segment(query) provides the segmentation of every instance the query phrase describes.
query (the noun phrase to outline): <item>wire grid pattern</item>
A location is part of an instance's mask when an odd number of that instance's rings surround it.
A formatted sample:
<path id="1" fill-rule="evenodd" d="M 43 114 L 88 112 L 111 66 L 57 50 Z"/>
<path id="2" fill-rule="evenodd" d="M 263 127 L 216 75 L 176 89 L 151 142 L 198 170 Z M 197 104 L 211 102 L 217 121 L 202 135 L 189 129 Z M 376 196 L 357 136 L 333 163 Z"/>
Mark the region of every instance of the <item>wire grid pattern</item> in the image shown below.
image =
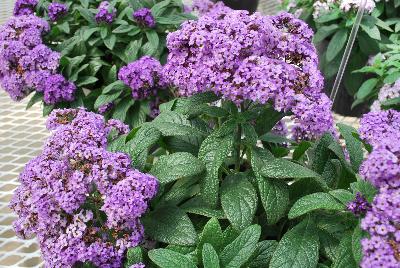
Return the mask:
<path id="1" fill-rule="evenodd" d="M 15 236 L 12 226 L 12 222 L 16 217 L 8 207 L 9 202 L 15 189 L 18 185 L 18 175 L 28 161 L 40 153 L 43 144 L 46 138 L 49 134 L 45 127 L 45 121 L 42 117 L 40 106 L 36 105 L 27 111 L 24 110 L 29 97 L 20 103 L 12 102 L 6 93 L 0 89 L 0 267 L 41 267 L 42 263 L 38 246 L 35 239 L 27 240 L 23 240 Z M 0 24 L 4 23 L 11 13 L 14 0 L 0 0 Z M 277 0 L 261 0 L 259 10 L 265 14 L 274 14 L 278 8 Z M 336 122 L 341 122 L 358 127 L 358 119 L 335 115 Z M 189 3 L 192 1 L 184 1 Z"/>

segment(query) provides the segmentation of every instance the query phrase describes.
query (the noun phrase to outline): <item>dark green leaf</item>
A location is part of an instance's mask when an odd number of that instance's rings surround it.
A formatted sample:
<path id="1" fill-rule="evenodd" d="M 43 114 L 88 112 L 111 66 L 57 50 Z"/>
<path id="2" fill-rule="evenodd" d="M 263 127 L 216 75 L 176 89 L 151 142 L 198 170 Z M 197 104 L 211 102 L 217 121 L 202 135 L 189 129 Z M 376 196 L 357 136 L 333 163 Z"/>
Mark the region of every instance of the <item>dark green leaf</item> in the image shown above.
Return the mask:
<path id="1" fill-rule="evenodd" d="M 260 226 L 256 225 L 252 225 L 243 230 L 237 238 L 231 243 L 224 248 L 220 255 L 220 260 L 223 267 L 228 268 L 235 268 L 240 267 L 249 260 L 249 259 L 255 251 L 257 246 L 257 243 L 260 237 L 261 231 Z"/>
<path id="2" fill-rule="evenodd" d="M 315 43 L 319 43 L 332 34 L 339 28 L 339 25 L 337 24 L 332 24 L 330 25 L 319 27 L 313 38 L 313 42 Z"/>
<path id="3" fill-rule="evenodd" d="M 38 92 L 36 91 L 32 96 L 28 103 L 27 102 L 26 110 L 30 108 L 36 103 L 42 101 L 43 101 L 43 93 Z"/>
<path id="4" fill-rule="evenodd" d="M 397 81 L 400 76 L 400 72 L 395 72 L 390 74 L 384 79 L 384 83 L 387 84 L 391 84 Z"/>
<path id="5" fill-rule="evenodd" d="M 257 195 L 256 191 L 251 183 L 249 182 L 244 174 L 235 174 L 235 175 L 225 178 L 222 185 L 221 192 L 221 204 L 224 211 L 228 219 L 231 223 L 234 228 L 241 230 L 247 227 L 252 223 L 257 207 Z"/>
<path id="6" fill-rule="evenodd" d="M 351 201 L 354 199 L 355 195 L 347 190 L 343 189 L 337 189 L 329 192 L 329 194 L 336 198 L 338 200 L 343 204 L 346 205 Z"/>
<path id="7" fill-rule="evenodd" d="M 213 246 L 207 243 L 203 246 L 202 253 L 203 267 L 206 268 L 220 268 L 218 255 L 217 253 L 213 247 Z"/>
<path id="8" fill-rule="evenodd" d="M 203 200 L 209 205 L 214 206 L 217 204 L 218 197 L 219 179 L 219 169 L 231 152 L 233 144 L 233 137 L 229 135 L 224 137 L 216 137 L 211 135 L 205 139 L 201 145 L 199 152 L 199 159 L 203 161 L 203 162 L 206 167 L 206 176 L 202 179 L 201 184 L 201 192 Z"/>
<path id="9" fill-rule="evenodd" d="M 200 160 L 189 153 L 183 152 L 179 152 L 173 154 L 161 156 L 157 162 L 153 166 L 150 172 L 152 174 L 163 184 L 171 182 L 177 180 L 181 178 L 194 176 L 199 174 L 204 171 L 204 165 Z"/>
<path id="10" fill-rule="evenodd" d="M 149 258 L 158 266 L 162 268 L 195 268 L 197 267 L 190 258 L 184 255 L 171 250 L 159 248 L 160 249 L 154 249 L 149 251 L 148 254 Z"/>
<path id="11" fill-rule="evenodd" d="M 185 245 L 195 245 L 197 240 L 197 234 L 193 225 L 191 221 L 185 212 L 176 207 L 170 206 L 166 206 L 164 207 L 159 207 L 154 211 L 147 214 L 142 220 L 146 233 L 153 239 L 165 243 L 187 246 Z"/>
<path id="12" fill-rule="evenodd" d="M 261 268 L 268 267 L 273 254 L 278 244 L 277 241 L 273 240 L 265 240 L 258 243 L 255 251 L 250 259 L 249 264 L 249 268 Z"/>
<path id="13" fill-rule="evenodd" d="M 339 53 L 344 47 L 346 43 L 348 35 L 348 33 L 347 29 L 342 29 L 338 31 L 337 31 L 332 38 L 327 48 L 326 54 L 326 58 L 328 62 L 331 62 Z"/>
<path id="14" fill-rule="evenodd" d="M 344 236 L 340 243 L 336 258 L 333 262 L 332 268 L 354 268 L 358 267 L 353 257 L 352 244 L 352 236 Z"/>
<path id="15" fill-rule="evenodd" d="M 146 36 L 150 44 L 153 48 L 153 49 L 157 49 L 159 44 L 159 37 L 156 31 L 150 30 L 151 31 L 146 31 Z"/>
<path id="16" fill-rule="evenodd" d="M 77 81 L 77 83 L 76 83 L 78 87 L 81 87 L 87 85 L 92 84 L 98 81 L 98 78 L 91 76 L 83 76 L 85 77 L 80 77 Z"/>
<path id="17" fill-rule="evenodd" d="M 125 264 L 125 267 L 129 267 L 137 263 L 143 262 L 143 251 L 141 247 L 139 246 L 136 247 L 128 249 L 126 256 L 127 260 Z"/>
<path id="18" fill-rule="evenodd" d="M 202 250 L 202 246 L 206 243 L 211 244 L 215 250 L 220 251 L 222 246 L 223 240 L 223 234 L 218 219 L 214 218 L 211 218 L 206 224 L 203 229 L 203 231 L 200 236 L 198 245 L 197 249 L 200 253 Z"/>
<path id="19" fill-rule="evenodd" d="M 125 121 L 129 108 L 133 105 L 135 101 L 130 97 L 132 96 L 127 96 L 129 97 L 125 98 L 119 102 L 116 106 L 112 116 L 112 118 L 117 119 L 123 122 Z"/>
<path id="20" fill-rule="evenodd" d="M 370 95 L 377 84 L 378 83 L 378 79 L 376 78 L 373 78 L 369 79 L 363 83 L 357 93 L 357 98 L 360 99 L 364 99 Z"/>
<path id="21" fill-rule="evenodd" d="M 117 92 L 110 95 L 100 95 L 96 100 L 95 105 L 94 103 L 94 108 L 97 109 L 101 106 L 109 103 L 114 101 L 120 96 L 122 92 L 120 91 L 121 92 Z"/>
<path id="22" fill-rule="evenodd" d="M 160 130 L 164 136 L 204 136 L 207 134 L 198 128 L 194 127 L 189 120 L 186 119 L 183 115 L 173 111 L 166 111 L 168 112 L 161 113 L 158 117 L 153 120 L 152 125 Z"/>
<path id="23" fill-rule="evenodd" d="M 345 206 L 337 201 L 337 200 L 330 195 L 326 193 L 315 193 L 303 197 L 298 200 L 291 208 L 288 215 L 289 219 L 293 219 L 315 210 L 323 209 L 327 210 L 340 211 L 345 209 Z"/>
<path id="24" fill-rule="evenodd" d="M 346 142 L 346 147 L 348 151 L 353 169 L 356 172 L 358 172 L 360 166 L 364 158 L 362 142 L 358 139 L 353 136 L 357 134 L 357 130 L 354 128 L 350 126 L 342 124 L 337 124 L 338 127 L 342 136 L 343 136 Z"/>
<path id="25" fill-rule="evenodd" d="M 313 268 L 317 265 L 319 257 L 319 242 L 317 233 L 314 224 L 310 218 L 307 218 L 297 225 L 292 229 L 284 234 L 273 255 L 270 264 L 269 268 Z"/>

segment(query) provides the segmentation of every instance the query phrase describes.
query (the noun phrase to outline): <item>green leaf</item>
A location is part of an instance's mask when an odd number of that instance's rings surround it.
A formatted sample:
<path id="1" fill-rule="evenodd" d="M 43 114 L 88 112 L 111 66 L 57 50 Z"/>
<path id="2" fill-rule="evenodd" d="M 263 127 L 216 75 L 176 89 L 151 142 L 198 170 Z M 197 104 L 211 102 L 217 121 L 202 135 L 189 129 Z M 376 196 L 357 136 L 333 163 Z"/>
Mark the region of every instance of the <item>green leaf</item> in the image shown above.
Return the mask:
<path id="1" fill-rule="evenodd" d="M 329 192 L 329 194 L 336 198 L 338 200 L 339 200 L 342 204 L 347 205 L 351 200 L 352 202 L 355 196 L 355 195 L 347 190 L 343 189 L 337 189 Z"/>
<path id="2" fill-rule="evenodd" d="M 148 254 L 149 258 L 158 266 L 162 268 L 195 268 L 197 267 L 190 258 L 184 255 L 174 251 L 166 249 L 158 248 L 160 249 L 154 249 L 149 251 Z"/>
<path id="3" fill-rule="evenodd" d="M 338 127 L 341 134 L 345 140 L 346 144 L 346 147 L 350 157 L 350 161 L 354 172 L 358 172 L 361 164 L 363 162 L 364 156 L 363 150 L 363 146 L 362 142 L 358 139 L 353 136 L 357 134 L 357 130 L 354 128 L 350 126 L 343 124 L 337 124 Z"/>
<path id="4" fill-rule="evenodd" d="M 112 34 L 108 36 L 108 37 L 104 39 L 104 43 L 106 47 L 110 50 L 113 50 L 116 43 L 117 38 L 115 34 Z"/>
<path id="5" fill-rule="evenodd" d="M 364 24 L 362 24 L 360 25 L 364 32 L 373 39 L 377 40 L 381 40 L 381 37 L 379 29 L 376 25 L 371 26 Z"/>
<path id="6" fill-rule="evenodd" d="M 206 268 L 220 268 L 218 255 L 217 253 L 213 247 L 213 246 L 207 243 L 203 246 L 202 253 L 203 267 Z"/>
<path id="7" fill-rule="evenodd" d="M 288 217 L 289 219 L 293 219 L 300 216 L 313 211 L 321 209 L 337 211 L 345 210 L 345 206 L 337 201 L 337 200 L 330 195 L 326 193 L 314 193 L 309 195 L 308 195 L 301 198 L 293 205 L 289 212 Z"/>
<path id="8" fill-rule="evenodd" d="M 76 85 L 79 87 L 85 86 L 86 85 L 92 84 L 98 81 L 98 78 L 91 76 L 83 76 L 85 77 L 80 77 L 77 81 Z"/>
<path id="9" fill-rule="evenodd" d="M 284 234 L 273 255 L 270 264 L 269 268 L 313 268 L 317 265 L 319 257 L 319 242 L 317 233 L 314 224 L 310 218 L 307 218 L 297 225 L 292 229 Z"/>
<path id="10" fill-rule="evenodd" d="M 335 58 L 344 47 L 346 43 L 348 35 L 348 33 L 347 29 L 342 29 L 338 31 L 337 31 L 332 38 L 327 48 L 326 57 L 327 61 L 330 62 Z"/>
<path id="11" fill-rule="evenodd" d="M 373 91 L 378 82 L 378 79 L 376 78 L 372 78 L 370 79 L 369 79 L 363 83 L 357 93 L 357 99 L 364 99 L 370 95 Z"/>
<path id="12" fill-rule="evenodd" d="M 32 107 L 35 103 L 42 101 L 43 101 L 43 93 L 38 92 L 36 91 L 32 96 L 28 103 L 27 102 L 26 110 L 27 110 Z"/>
<path id="13" fill-rule="evenodd" d="M 183 115 L 173 111 L 166 111 L 168 112 L 161 113 L 158 117 L 153 120 L 152 125 L 160 130 L 164 136 L 204 136 L 208 134 L 199 129 L 194 127 L 189 120 L 186 119 Z"/>
<path id="14" fill-rule="evenodd" d="M 358 224 L 354 230 L 352 237 L 352 251 L 354 259 L 356 263 L 360 263 L 363 257 L 362 251 L 361 240 L 363 238 L 362 231 L 362 230 Z"/>
<path id="15" fill-rule="evenodd" d="M 319 43 L 332 34 L 339 28 L 339 25 L 337 24 L 332 24 L 330 25 L 319 27 L 313 38 L 313 42 L 315 43 Z"/>
<path id="16" fill-rule="evenodd" d="M 257 246 L 257 243 L 260 237 L 261 233 L 261 229 L 259 225 L 252 225 L 243 230 L 237 238 L 231 243 L 224 248 L 220 255 L 220 260 L 223 267 L 228 268 L 235 268 L 240 267 L 249 260 L 249 259 L 255 251 Z"/>
<path id="17" fill-rule="evenodd" d="M 206 168 L 206 173 L 205 177 L 201 180 L 201 192 L 202 198 L 207 204 L 212 206 L 216 206 L 218 198 L 219 178 L 219 169 L 231 152 L 233 145 L 233 137 L 230 135 L 223 137 L 216 137 L 211 135 L 205 139 L 201 145 L 198 156 L 200 160 L 202 160 Z"/>
<path id="18" fill-rule="evenodd" d="M 260 140 L 267 142 L 278 144 L 283 143 L 295 143 L 295 141 L 288 139 L 285 137 L 278 135 L 276 135 L 272 133 L 266 133 L 260 137 Z"/>
<path id="19" fill-rule="evenodd" d="M 146 36 L 149 42 L 153 49 L 157 49 L 159 44 L 159 37 L 156 31 L 150 30 L 151 31 L 146 31 Z"/>
<path id="20" fill-rule="evenodd" d="M 337 254 L 337 256 L 333 262 L 332 268 L 354 268 L 358 267 L 353 257 L 352 246 L 352 236 L 344 236 L 340 243 L 339 248 Z"/>
<path id="21" fill-rule="evenodd" d="M 91 24 L 95 24 L 94 16 L 88 9 L 80 7 L 77 8 L 77 9 L 82 17 L 86 20 Z"/>
<path id="22" fill-rule="evenodd" d="M 204 227 L 199 239 L 199 242 L 197 248 L 197 249 L 200 253 L 202 250 L 203 245 L 207 243 L 213 246 L 213 248 L 219 252 L 222 246 L 223 240 L 223 234 L 221 228 L 221 227 L 217 218 L 211 218 L 206 224 Z"/>
<path id="23" fill-rule="evenodd" d="M 291 179 L 312 178 L 321 178 L 321 176 L 317 173 L 308 168 L 290 161 L 283 159 L 273 159 L 273 160 L 266 162 L 264 167 L 260 170 L 261 175 L 265 177 L 279 179 Z"/>
<path id="24" fill-rule="evenodd" d="M 341 17 L 341 11 L 339 10 L 333 10 L 333 11 L 323 15 L 315 19 L 316 22 L 321 23 L 329 22 L 337 19 Z"/>
<path id="25" fill-rule="evenodd" d="M 261 151 L 261 149 L 253 149 L 251 155 L 251 162 L 254 172 L 256 176 L 258 186 L 260 198 L 266 213 L 268 224 L 274 224 L 277 222 L 284 216 L 289 205 L 289 191 L 288 187 L 286 183 L 282 181 L 261 176 L 261 170 L 264 165 L 269 162 L 272 156 L 266 154 L 266 151 Z"/>
<path id="26" fill-rule="evenodd" d="M 101 95 L 97 98 L 95 102 L 94 107 L 96 110 L 101 106 L 105 104 L 107 104 L 114 101 L 120 96 L 122 92 L 120 91 L 121 92 L 117 92 L 110 95 Z"/>
<path id="27" fill-rule="evenodd" d="M 95 32 L 99 31 L 99 28 L 95 27 L 93 28 L 89 28 L 84 30 L 82 37 L 83 37 L 83 41 L 87 41 Z"/>
<path id="28" fill-rule="evenodd" d="M 293 153 L 293 160 L 299 160 L 312 145 L 311 142 L 306 141 L 302 141 L 296 148 Z"/>
<path id="29" fill-rule="evenodd" d="M 184 211 L 176 207 L 170 206 L 162 206 L 153 211 L 148 213 L 142 220 L 145 230 L 146 234 L 150 236 L 153 239 L 160 242 L 178 245 L 186 246 L 191 245 L 195 245 L 197 240 L 197 234 L 193 225 L 191 221 Z"/>
<path id="30" fill-rule="evenodd" d="M 113 91 L 121 91 L 125 89 L 126 87 L 124 83 L 122 81 L 118 80 L 110 84 L 103 89 L 103 94 L 107 94 Z"/>
<path id="31" fill-rule="evenodd" d="M 121 25 L 120 25 L 111 32 L 114 33 L 126 33 L 134 31 L 138 29 L 139 29 L 139 28 L 133 25 L 127 25 L 123 24 Z"/>
<path id="32" fill-rule="evenodd" d="M 158 142 L 161 137 L 161 132 L 157 129 L 148 125 L 143 125 L 137 132 L 133 139 L 129 141 L 126 145 L 129 149 L 129 154 L 132 160 L 132 166 L 141 170 L 144 168 L 148 154 L 149 148 Z"/>
<path id="33" fill-rule="evenodd" d="M 62 23 L 57 25 L 58 28 L 65 33 L 69 34 L 70 32 L 70 27 L 68 22 L 66 21 Z"/>
<path id="34" fill-rule="evenodd" d="M 43 116 L 47 116 L 53 111 L 54 107 L 54 105 L 48 105 L 44 103 L 43 104 Z"/>
<path id="35" fill-rule="evenodd" d="M 257 207 L 257 194 L 252 184 L 249 182 L 244 174 L 235 174 L 235 175 L 225 178 L 222 185 L 221 192 L 221 204 L 224 211 L 228 219 L 231 223 L 234 228 L 241 230 L 247 227 L 252 223 Z"/>
<path id="36" fill-rule="evenodd" d="M 137 246 L 133 248 L 129 248 L 126 255 L 127 260 L 125 264 L 125 267 L 129 267 L 137 263 L 143 262 L 143 251 L 141 247 L 139 246 Z"/>
<path id="37" fill-rule="evenodd" d="M 102 26 L 101 28 L 100 26 L 100 35 L 103 40 L 107 37 L 108 33 L 108 28 L 106 26 Z"/>
<path id="38" fill-rule="evenodd" d="M 370 203 L 374 200 L 373 199 L 377 192 L 377 189 L 369 182 L 365 180 L 361 179 L 357 180 L 359 181 L 350 184 L 350 186 L 354 193 L 360 192 Z"/>
<path id="39" fill-rule="evenodd" d="M 179 152 L 173 154 L 161 156 L 157 162 L 153 166 L 150 172 L 153 175 L 163 184 L 165 184 L 177 180 L 181 178 L 194 176 L 199 174 L 204 171 L 204 165 L 200 160 L 189 153 L 183 152 Z"/>
<path id="40" fill-rule="evenodd" d="M 384 79 L 384 83 L 387 84 L 391 84 L 397 81 L 400 76 L 400 72 L 395 72 L 390 74 Z"/>
<path id="41" fill-rule="evenodd" d="M 171 0 L 165 0 L 156 4 L 151 8 L 151 12 L 153 16 L 157 18 L 158 17 L 161 15 L 166 8 L 171 2 Z"/>
<path id="42" fill-rule="evenodd" d="M 113 113 L 112 118 L 117 119 L 123 122 L 125 121 L 129 108 L 133 105 L 135 101 L 130 97 L 132 96 L 127 96 L 129 97 L 125 98 L 122 100 L 117 104 Z"/>
<path id="43" fill-rule="evenodd" d="M 274 240 L 265 240 L 258 243 L 255 251 L 250 259 L 248 266 L 250 268 L 261 268 L 268 267 L 273 254 L 276 249 L 278 242 Z"/>

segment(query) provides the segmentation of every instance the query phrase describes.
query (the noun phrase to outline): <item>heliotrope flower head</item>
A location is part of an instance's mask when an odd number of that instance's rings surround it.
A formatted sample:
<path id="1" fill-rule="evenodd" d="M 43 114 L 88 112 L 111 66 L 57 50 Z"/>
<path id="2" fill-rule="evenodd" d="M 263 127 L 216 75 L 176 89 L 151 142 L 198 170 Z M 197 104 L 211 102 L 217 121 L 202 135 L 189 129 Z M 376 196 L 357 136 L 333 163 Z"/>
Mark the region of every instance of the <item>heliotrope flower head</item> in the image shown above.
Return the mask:
<path id="1" fill-rule="evenodd" d="M 59 66 L 60 53 L 53 51 L 42 43 L 42 35 L 49 30 L 49 26 L 47 22 L 33 15 L 23 16 L 13 17 L 7 21 L 7 23 L 0 27 L 0 83 L 4 89 L 10 96 L 14 100 L 19 100 L 26 96 L 30 91 L 34 90 L 39 83 L 43 84 L 43 73 L 47 77 L 56 73 Z"/>
<path id="2" fill-rule="evenodd" d="M 351 211 L 355 216 L 360 216 L 366 213 L 370 208 L 371 207 L 367 200 L 365 198 L 360 192 L 357 192 L 356 195 L 355 199 L 347 204 L 347 210 Z"/>
<path id="3" fill-rule="evenodd" d="M 55 22 L 56 21 L 68 14 L 68 6 L 65 4 L 54 2 L 48 6 L 48 15 L 51 21 Z"/>
<path id="4" fill-rule="evenodd" d="M 362 268 L 369 268 L 382 267 L 393 268 L 400 267 L 400 200 L 400 187 L 393 188 L 389 186 L 381 187 L 378 195 L 374 199 L 371 210 L 366 215 L 361 224 L 361 228 L 369 233 L 370 237 L 362 240 L 361 242 L 363 250 L 363 258 L 361 264 L 360 264 Z"/>
<path id="5" fill-rule="evenodd" d="M 17 0 L 14 7 L 13 15 L 16 16 L 25 15 L 29 15 L 33 14 L 36 6 L 38 4 L 38 0 Z"/>
<path id="6" fill-rule="evenodd" d="M 162 67 L 159 61 L 149 56 L 144 56 L 138 60 L 128 64 L 128 65 L 121 68 L 118 74 L 118 78 L 131 88 L 132 92 L 133 99 L 144 99 L 156 95 L 157 91 L 161 89 L 166 86 L 166 83 L 162 73 Z"/>
<path id="7" fill-rule="evenodd" d="M 170 84 L 176 86 L 183 97 L 210 90 L 225 99 L 230 100 L 239 105 L 245 101 L 251 101 L 263 104 L 272 103 L 276 110 L 285 112 L 294 111 L 296 119 L 300 124 L 301 131 L 296 133 L 306 134 L 304 138 L 314 138 L 328 131 L 333 131 L 333 118 L 331 112 L 331 101 L 322 93 L 323 83 L 323 78 L 318 68 L 318 59 L 316 50 L 312 43 L 313 32 L 305 23 L 286 13 L 267 17 L 257 13 L 250 15 L 245 11 L 232 11 L 225 13 L 213 13 L 205 14 L 196 21 L 188 21 L 183 24 L 180 30 L 169 34 L 167 38 L 167 45 L 169 52 L 168 60 L 164 68 L 164 75 Z M 317 113 L 320 118 L 316 118 Z"/>
<path id="8" fill-rule="evenodd" d="M 380 143 L 384 139 L 391 136 L 395 135 L 399 136 L 400 130 L 400 112 L 390 109 L 392 110 L 380 111 L 376 111 L 366 114 L 361 118 L 360 123 L 359 133 L 361 138 L 373 146 Z"/>
<path id="9" fill-rule="evenodd" d="M 43 82 L 36 90 L 39 92 L 43 92 L 44 96 L 44 102 L 47 104 L 54 104 L 63 101 L 69 102 L 74 100 L 74 95 L 76 90 L 76 86 L 71 82 L 65 79 L 62 75 L 58 74 L 54 74 L 47 77 L 43 77 Z M 40 79 L 40 75 L 38 78 Z"/>
<path id="10" fill-rule="evenodd" d="M 140 26 L 150 28 L 154 28 L 156 24 L 155 20 L 152 14 L 150 9 L 146 8 L 142 8 L 137 10 L 133 13 L 133 17 L 134 19 Z"/>
<path id="11" fill-rule="evenodd" d="M 104 114 L 111 110 L 114 106 L 114 103 L 112 102 L 108 102 L 110 103 L 107 103 L 103 105 L 102 105 L 98 108 L 98 112 L 101 114 Z"/>
<path id="12" fill-rule="evenodd" d="M 112 23 L 116 16 L 117 11 L 115 7 L 113 7 L 108 1 L 104 1 L 102 2 L 101 2 L 98 8 L 98 11 L 95 17 L 96 22 L 99 23 L 103 22 L 108 24 Z"/>
<path id="13" fill-rule="evenodd" d="M 159 184 L 153 176 L 139 172 L 130 166 L 131 160 L 125 153 L 106 151 L 110 132 L 117 127 L 123 134 L 129 129 L 121 122 L 107 121 L 100 115 L 80 109 L 53 110 L 47 121 L 47 127 L 54 132 L 47 141 L 41 154 L 29 162 L 20 176 L 20 184 L 9 206 L 19 215 L 14 224 L 15 231 L 22 237 L 37 236 L 46 267 L 72 267 L 79 262 L 90 262 L 99 267 L 122 267 L 125 254 L 128 248 L 137 246 L 143 239 L 144 231 L 139 219 L 147 209 L 149 201 L 155 196 Z"/>

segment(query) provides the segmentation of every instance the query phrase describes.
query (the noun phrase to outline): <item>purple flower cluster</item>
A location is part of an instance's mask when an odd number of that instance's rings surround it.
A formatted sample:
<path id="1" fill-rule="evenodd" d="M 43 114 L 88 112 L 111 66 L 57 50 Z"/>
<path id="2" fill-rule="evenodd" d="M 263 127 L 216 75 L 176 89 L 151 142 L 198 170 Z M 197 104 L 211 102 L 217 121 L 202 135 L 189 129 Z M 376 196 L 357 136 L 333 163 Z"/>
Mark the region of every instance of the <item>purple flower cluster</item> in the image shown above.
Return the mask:
<path id="1" fill-rule="evenodd" d="M 394 268 L 400 267 L 400 187 L 394 188 L 388 186 L 380 188 L 379 195 L 377 195 L 374 199 L 371 210 L 366 215 L 361 224 L 361 228 L 370 234 L 370 238 L 366 238 L 361 241 L 363 252 L 363 258 L 361 264 L 360 264 L 362 268 L 373 268 L 377 267 Z"/>
<path id="2" fill-rule="evenodd" d="M 364 162 L 360 168 L 360 174 L 367 180 L 379 189 L 379 193 L 374 199 L 371 210 L 367 213 L 361 224 L 362 229 L 367 230 L 371 237 L 362 240 L 362 244 L 364 256 L 360 266 L 364 268 L 383 267 L 393 268 L 400 267 L 400 141 L 400 112 L 393 110 L 383 111 L 371 112 L 363 117 L 360 122 L 361 126 L 359 132 L 362 139 L 373 146 L 373 150 Z"/>
<path id="3" fill-rule="evenodd" d="M 166 86 L 166 83 L 162 73 L 162 67 L 159 61 L 149 56 L 144 56 L 138 60 L 128 64 L 128 65 L 121 68 L 118 74 L 118 78 L 131 88 L 132 92 L 133 99 L 143 99 L 147 98 L 151 96 L 155 96 L 158 90 Z"/>
<path id="4" fill-rule="evenodd" d="M 227 12 L 212 12 L 200 17 L 198 21 L 188 21 L 183 24 L 181 29 L 168 35 L 167 40 L 167 46 L 170 52 L 167 63 L 164 68 L 164 75 L 170 84 L 174 85 L 178 88 L 181 95 L 188 96 L 209 90 L 224 98 L 239 104 L 246 100 L 262 103 L 272 103 L 277 111 L 293 111 L 295 119 L 299 124 L 295 135 L 305 138 L 315 138 L 328 131 L 333 132 L 333 118 L 331 112 L 331 101 L 322 93 L 323 83 L 323 78 L 318 68 L 318 59 L 316 50 L 312 43 L 313 32 L 306 24 L 287 13 L 266 17 L 258 13 L 250 15 L 245 11 L 235 11 L 231 10 Z"/>
<path id="5" fill-rule="evenodd" d="M 371 112 L 363 116 L 360 121 L 360 127 L 359 129 L 360 137 L 368 143 L 374 146 L 378 144 L 383 140 L 392 136 L 396 135 L 400 135 L 400 112 L 393 110 L 387 110 L 385 111 L 381 111 Z"/>
<path id="6" fill-rule="evenodd" d="M 64 4 L 55 2 L 52 2 L 48 7 L 48 15 L 51 21 L 55 22 L 56 21 L 68 14 L 68 6 Z"/>
<path id="7" fill-rule="evenodd" d="M 355 216 L 360 216 L 364 214 L 370 209 L 370 205 L 366 199 L 362 196 L 360 192 L 357 192 L 355 199 L 347 204 L 347 209 L 352 212 Z"/>
<path id="8" fill-rule="evenodd" d="M 11 97 L 14 100 L 20 100 L 34 90 L 39 92 L 43 92 L 45 104 L 53 104 L 62 101 L 72 101 L 74 98 L 75 86 L 71 83 L 65 80 L 65 78 L 57 73 L 59 65 L 60 54 L 51 50 L 51 49 L 42 43 L 42 35 L 50 30 L 47 22 L 33 15 L 23 16 L 13 17 L 6 22 L 0 29 L 0 84 Z"/>
<path id="9" fill-rule="evenodd" d="M 156 23 L 154 18 L 152 14 L 150 9 L 146 8 L 142 8 L 137 10 L 133 13 L 133 17 L 136 22 L 142 27 L 153 28 L 156 26 Z"/>
<path id="10" fill-rule="evenodd" d="M 192 11 L 198 12 L 197 13 L 201 16 L 205 15 L 208 16 L 217 16 L 225 14 L 232 11 L 232 9 L 226 6 L 223 2 L 219 1 L 215 3 L 209 0 L 194 0 L 192 6 Z"/>
<path id="11" fill-rule="evenodd" d="M 112 102 L 108 102 L 110 103 L 107 103 L 103 105 L 102 105 L 98 108 L 98 112 L 101 114 L 104 114 L 111 110 L 114 106 L 114 103 Z"/>
<path id="12" fill-rule="evenodd" d="M 38 239 L 46 267 L 71 267 L 78 262 L 90 262 L 99 267 L 121 267 L 127 248 L 137 246 L 143 239 L 143 227 L 139 220 L 148 207 L 148 202 L 157 194 L 158 182 L 153 176 L 139 172 L 130 166 L 131 160 L 126 154 L 107 151 L 107 139 L 111 130 L 115 129 L 122 135 L 129 131 L 127 126 L 116 120 L 106 122 L 102 116 L 82 109 L 66 109 L 56 110 L 48 118 L 47 127 L 54 132 L 47 141 L 41 154 L 29 162 L 20 176 L 20 184 L 9 206 L 20 216 L 14 223 L 15 232 L 24 238 L 35 235 Z"/>
<path id="13" fill-rule="evenodd" d="M 33 14 L 36 6 L 38 4 L 38 0 L 17 0 L 14 7 L 13 15 L 16 16 L 25 15 L 29 15 Z"/>
<path id="14" fill-rule="evenodd" d="M 389 100 L 392 99 L 400 97 L 400 79 L 399 79 L 393 84 L 385 84 L 379 91 L 378 98 L 371 106 L 371 110 L 374 111 L 379 111 L 381 110 L 381 106 L 384 102 Z"/>
<path id="15" fill-rule="evenodd" d="M 112 23 L 116 16 L 117 11 L 108 1 L 104 1 L 102 2 L 101 2 L 98 8 L 98 11 L 95 17 L 96 22 L 99 23 L 103 22 L 108 24 Z"/>

